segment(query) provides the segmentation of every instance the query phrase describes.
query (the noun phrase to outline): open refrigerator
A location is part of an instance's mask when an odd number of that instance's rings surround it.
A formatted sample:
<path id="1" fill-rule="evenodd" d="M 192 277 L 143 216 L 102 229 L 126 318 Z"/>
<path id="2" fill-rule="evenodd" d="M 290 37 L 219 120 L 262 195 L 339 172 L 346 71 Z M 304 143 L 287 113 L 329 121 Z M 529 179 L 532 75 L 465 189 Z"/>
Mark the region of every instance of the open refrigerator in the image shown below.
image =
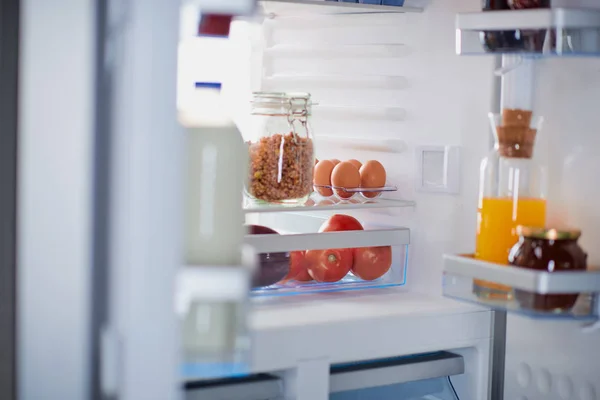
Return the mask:
<path id="1" fill-rule="evenodd" d="M 549 168 L 548 225 L 580 228 L 589 266 L 600 266 L 600 214 L 595 200 L 600 159 L 596 154 L 598 117 L 593 96 L 600 88 L 600 11 L 582 8 L 593 4 L 561 4 L 565 7 L 530 11 L 482 12 L 479 1 L 408 0 L 392 5 L 306 0 L 252 1 L 154 2 L 151 8 L 144 1 L 110 2 L 104 7 L 89 1 L 61 17 L 60 25 L 72 28 L 59 35 L 59 25 L 43 30 L 60 8 L 29 0 L 23 10 L 25 31 L 22 114 L 21 257 L 23 261 L 22 306 L 19 389 L 27 399 L 50 393 L 67 398 L 85 398 L 84 393 L 127 399 L 326 399 L 600 399 L 599 276 L 592 270 L 581 275 L 523 274 L 456 256 L 473 252 L 476 235 L 480 160 L 494 144 L 486 115 L 502 108 L 502 52 L 484 54 L 480 38 L 481 31 L 541 30 L 562 38 L 545 47 L 519 51 L 517 57 L 534 60 L 532 100 L 536 114 L 545 116 L 545 125 L 537 139 L 536 152 L 545 156 Z M 365 283 L 352 277 L 339 283 L 278 286 L 249 290 L 248 275 L 181 267 L 181 218 L 184 135 L 176 123 L 175 92 L 202 80 L 203 45 L 181 46 L 179 27 L 199 10 L 244 15 L 233 23 L 227 47 L 229 88 L 239 127 L 247 123 L 250 91 L 310 92 L 317 103 L 312 117 L 317 159 L 376 159 L 386 166 L 389 182 L 398 189 L 375 200 L 293 207 L 245 205 L 245 222 L 274 228 L 283 234 L 246 236 L 246 242 L 258 253 L 378 246 L 392 246 L 392 269 L 383 279 Z M 232 361 L 210 365 L 182 354 L 175 309 L 176 282 L 199 282 L 194 297 L 208 303 L 233 300 L 245 306 L 237 344 L 245 350 Z M 487 279 L 540 293 L 586 293 L 587 311 L 582 315 L 526 312 L 513 304 L 488 302 L 472 297 L 473 279 Z M 57 339 L 76 334 L 82 342 L 64 358 L 64 370 L 78 371 L 77 385 L 48 378 L 56 354 L 35 346 L 47 336 Z M 340 212 L 361 220 L 366 231 L 317 233 L 323 221 Z M 49 257 L 71 272 L 68 292 L 41 268 Z M 37 83 L 56 78 L 62 101 L 48 106 L 36 91 Z M 44 63 L 47 40 L 57 43 L 74 40 L 79 53 L 57 52 L 54 63 Z M 53 325 L 43 315 L 51 301 L 62 305 L 65 318 Z M 61 167 L 61 191 L 55 191 L 52 162 Z M 62 138 L 34 136 L 38 129 L 60 130 Z M 64 232 L 48 243 L 48 226 L 63 226 Z M 80 72 L 64 82 L 64 65 Z M 32 200 L 42 191 L 51 197 L 44 205 Z M 58 252 L 75 245 L 83 252 Z M 69 124 L 73 104 L 79 117 Z"/>

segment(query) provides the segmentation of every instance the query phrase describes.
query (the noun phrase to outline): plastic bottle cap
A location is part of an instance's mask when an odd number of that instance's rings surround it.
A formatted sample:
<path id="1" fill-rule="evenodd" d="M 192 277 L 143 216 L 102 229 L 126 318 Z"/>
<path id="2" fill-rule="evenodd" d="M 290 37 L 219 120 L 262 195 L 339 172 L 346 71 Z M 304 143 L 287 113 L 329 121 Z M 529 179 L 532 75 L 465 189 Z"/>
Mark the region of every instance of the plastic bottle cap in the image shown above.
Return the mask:
<path id="1" fill-rule="evenodd" d="M 218 82 L 195 82 L 195 88 L 200 89 L 198 88 L 213 89 L 221 90 L 222 88 L 222 83 Z"/>

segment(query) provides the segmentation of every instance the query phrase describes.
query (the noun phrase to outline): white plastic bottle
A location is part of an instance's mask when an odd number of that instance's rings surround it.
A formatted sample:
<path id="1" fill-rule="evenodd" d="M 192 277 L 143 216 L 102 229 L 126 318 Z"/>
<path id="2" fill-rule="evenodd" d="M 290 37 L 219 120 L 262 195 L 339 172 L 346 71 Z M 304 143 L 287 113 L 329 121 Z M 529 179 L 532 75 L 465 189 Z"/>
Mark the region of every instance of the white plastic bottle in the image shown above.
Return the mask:
<path id="1" fill-rule="evenodd" d="M 240 133 L 230 116 L 220 94 L 221 83 L 196 83 L 196 91 L 193 102 L 180 113 L 180 121 L 186 128 L 187 140 L 185 226 L 185 261 L 188 266 L 231 266 L 242 265 L 241 252 L 245 233 L 243 207 L 243 189 L 248 167 L 248 152 Z"/>

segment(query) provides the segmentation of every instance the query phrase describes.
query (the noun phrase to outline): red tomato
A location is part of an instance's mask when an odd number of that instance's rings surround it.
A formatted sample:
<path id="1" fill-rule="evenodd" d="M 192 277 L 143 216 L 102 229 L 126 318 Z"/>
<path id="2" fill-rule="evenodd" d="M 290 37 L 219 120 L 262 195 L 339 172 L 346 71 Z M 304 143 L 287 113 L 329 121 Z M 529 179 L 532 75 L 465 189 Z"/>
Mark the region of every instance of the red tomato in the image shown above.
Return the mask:
<path id="1" fill-rule="evenodd" d="M 360 230 L 364 230 L 363 226 L 362 226 L 358 220 L 353 217 L 347 215 L 337 214 L 331 217 L 320 227 L 319 232 L 344 231 Z"/>
<path id="2" fill-rule="evenodd" d="M 312 278 L 309 274 L 307 269 L 308 265 L 305 255 L 305 251 L 293 251 L 290 255 L 290 269 L 288 274 L 282 282 L 293 280 L 304 282 L 312 281 Z"/>
<path id="3" fill-rule="evenodd" d="M 305 256 L 308 263 L 308 272 L 315 281 L 320 282 L 337 282 L 346 276 L 351 269 L 353 262 L 353 249 L 329 249 L 327 250 L 310 250 L 306 252 Z"/>
<path id="4" fill-rule="evenodd" d="M 354 259 L 352 269 L 353 274 L 362 279 L 369 281 L 377 279 L 381 277 L 388 272 L 392 264 L 392 250 L 390 246 L 384 246 L 380 247 L 370 247 L 354 249 Z"/>

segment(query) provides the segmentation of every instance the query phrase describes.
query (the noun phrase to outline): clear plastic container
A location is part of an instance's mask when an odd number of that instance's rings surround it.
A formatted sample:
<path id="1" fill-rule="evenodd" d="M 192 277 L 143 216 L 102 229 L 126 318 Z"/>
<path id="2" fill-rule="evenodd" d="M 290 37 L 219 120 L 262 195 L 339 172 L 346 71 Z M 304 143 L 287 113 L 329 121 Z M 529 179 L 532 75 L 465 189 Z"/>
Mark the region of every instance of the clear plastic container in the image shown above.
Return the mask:
<path id="1" fill-rule="evenodd" d="M 406 284 L 406 263 L 408 255 L 408 245 L 400 246 L 376 246 L 360 248 L 334 249 L 295 251 L 290 252 L 290 265 L 289 274 L 280 281 L 272 285 L 253 288 L 253 295 L 258 296 L 275 296 L 347 290 L 372 289 L 399 286 Z M 356 270 L 357 264 L 360 269 Z"/>
<path id="2" fill-rule="evenodd" d="M 351 216 L 338 214 L 326 219 L 315 216 L 302 216 L 292 215 L 287 218 L 282 215 L 272 214 L 261 214 L 258 221 L 252 222 L 263 226 L 253 226 L 253 235 L 249 235 L 245 241 L 260 254 L 261 262 L 254 281 L 270 283 L 264 286 L 254 285 L 253 294 L 261 296 L 273 296 L 328 291 L 387 287 L 403 285 L 406 281 L 406 266 L 410 233 L 407 228 L 364 225 Z M 284 258 L 276 255 L 287 256 L 287 272 Z M 285 276 L 275 275 L 285 271 Z M 271 280 L 274 276 L 278 279 L 275 283 Z"/>
<path id="3" fill-rule="evenodd" d="M 312 180 L 315 161 L 313 136 L 309 121 L 311 114 L 312 103 L 310 93 L 275 93 L 259 92 L 254 94 L 252 105 L 252 120 L 250 125 L 241 131 L 248 146 L 250 159 L 249 177 L 245 194 L 253 201 L 294 205 L 306 202 L 313 190 Z"/>
<path id="4" fill-rule="evenodd" d="M 546 169 L 533 158 L 535 138 L 541 127 L 542 119 L 533 116 L 531 111 L 512 109 L 504 109 L 502 114 L 489 114 L 496 141 L 494 149 L 481 163 L 480 176 L 480 188 L 478 210 L 478 220 L 475 258 L 484 261 L 507 265 L 510 249 L 519 241 L 516 229 L 518 225 L 537 227 L 544 227 L 546 218 Z M 511 288 L 490 282 L 474 280 L 474 291 L 479 297 L 494 298 L 509 298 L 512 294 Z"/>

